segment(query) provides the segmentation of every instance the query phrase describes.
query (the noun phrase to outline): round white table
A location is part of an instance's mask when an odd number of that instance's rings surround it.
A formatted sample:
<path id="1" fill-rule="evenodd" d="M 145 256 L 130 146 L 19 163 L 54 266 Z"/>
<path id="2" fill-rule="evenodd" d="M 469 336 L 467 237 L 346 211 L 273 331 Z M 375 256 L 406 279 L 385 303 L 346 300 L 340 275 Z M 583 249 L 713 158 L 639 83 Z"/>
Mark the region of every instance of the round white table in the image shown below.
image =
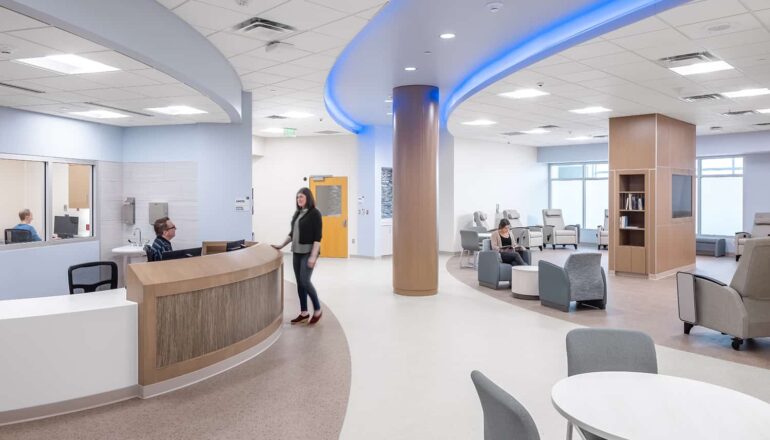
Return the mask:
<path id="1" fill-rule="evenodd" d="M 511 290 L 514 297 L 520 299 L 526 299 L 535 300 L 539 299 L 539 273 L 538 266 L 512 266 L 511 281 Z"/>
<path id="2" fill-rule="evenodd" d="M 137 257 L 142 257 L 146 256 L 143 246 L 129 245 L 118 247 L 112 249 L 111 252 L 116 255 L 121 256 L 123 260 L 122 265 L 122 273 L 124 277 L 126 272 L 127 266 L 132 258 Z"/>
<path id="3" fill-rule="evenodd" d="M 578 427 L 609 440 L 710 439 L 718 440 L 732 439 L 751 440 L 770 439 L 770 404 L 758 399 L 730 389 L 711 384 L 683 378 L 656 374 L 621 372 L 600 372 L 572 376 L 561 380 L 552 389 L 552 402 L 557 411 Z"/>

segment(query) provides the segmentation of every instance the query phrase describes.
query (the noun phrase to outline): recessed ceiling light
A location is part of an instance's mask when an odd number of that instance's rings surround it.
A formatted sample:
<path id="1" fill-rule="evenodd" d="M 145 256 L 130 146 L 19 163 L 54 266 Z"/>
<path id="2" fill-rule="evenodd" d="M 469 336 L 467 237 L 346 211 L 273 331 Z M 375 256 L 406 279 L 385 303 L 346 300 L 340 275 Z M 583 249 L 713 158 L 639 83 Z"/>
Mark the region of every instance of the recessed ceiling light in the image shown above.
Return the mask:
<path id="1" fill-rule="evenodd" d="M 462 122 L 462 125 L 475 126 L 489 126 L 497 124 L 497 122 L 489 120 L 483 119 L 479 119 L 477 120 Z"/>
<path id="2" fill-rule="evenodd" d="M 90 110 L 88 111 L 71 112 L 68 114 L 84 117 L 98 119 L 110 119 L 125 118 L 130 117 L 127 115 L 107 110 Z"/>
<path id="3" fill-rule="evenodd" d="M 42 57 L 17 59 L 11 61 L 65 74 L 77 74 L 107 72 L 121 70 L 117 68 L 73 54 L 61 54 Z"/>
<path id="4" fill-rule="evenodd" d="M 391 116 L 394 114 L 391 112 L 387 112 L 386 115 Z"/>
<path id="5" fill-rule="evenodd" d="M 415 71 L 418 69 L 415 67 L 411 67 L 412 66 L 408 67 L 405 67 L 404 70 L 407 71 Z"/>
<path id="6" fill-rule="evenodd" d="M 457 36 L 453 33 L 444 33 L 439 36 L 442 39 L 452 39 L 456 37 Z"/>
<path id="7" fill-rule="evenodd" d="M 770 113 L 770 108 L 765 108 L 767 109 L 761 109 L 755 110 L 759 113 L 766 114 Z"/>
<path id="8" fill-rule="evenodd" d="M 683 76 L 709 73 L 714 72 L 734 69 L 734 67 L 723 61 L 714 61 L 712 62 L 704 62 L 683 66 L 669 68 L 674 72 Z"/>
<path id="9" fill-rule="evenodd" d="M 271 127 L 263 129 L 262 128 L 261 132 L 277 134 L 282 134 L 284 133 L 284 129 L 279 127 Z"/>
<path id="10" fill-rule="evenodd" d="M 536 97 L 548 95 L 550 94 L 541 90 L 533 89 L 520 89 L 515 91 L 510 92 L 500 93 L 498 96 L 515 99 L 531 98 Z"/>
<path id="11" fill-rule="evenodd" d="M 391 103 L 393 102 L 392 98 L 389 98 L 384 101 L 386 103 Z"/>
<path id="12" fill-rule="evenodd" d="M 294 118 L 299 119 L 313 117 L 314 115 L 310 113 L 298 111 L 288 111 L 290 112 L 283 113 L 281 116 L 288 118 Z"/>
<path id="13" fill-rule="evenodd" d="M 175 106 L 171 106 L 155 108 L 148 108 L 145 110 L 152 111 L 158 113 L 170 115 L 185 115 L 204 114 L 209 112 L 192 107 L 183 105 L 177 105 Z"/>
<path id="14" fill-rule="evenodd" d="M 550 131 L 546 129 L 542 128 L 537 128 L 530 130 L 526 130 L 522 131 L 522 133 L 529 134 L 543 134 L 550 133 Z"/>
<path id="15" fill-rule="evenodd" d="M 736 91 L 720 93 L 724 96 L 730 98 L 736 98 L 749 97 L 760 96 L 770 94 L 770 89 L 766 88 L 758 88 L 754 89 L 747 89 Z"/>
<path id="16" fill-rule="evenodd" d="M 606 112 L 610 112 L 613 110 L 598 106 L 593 106 L 589 107 L 571 110 L 569 111 L 575 113 L 580 114 L 592 114 Z"/>
<path id="17" fill-rule="evenodd" d="M 574 137 L 570 137 L 566 138 L 566 140 L 575 141 L 581 141 L 594 139 L 590 136 L 576 136 Z"/>

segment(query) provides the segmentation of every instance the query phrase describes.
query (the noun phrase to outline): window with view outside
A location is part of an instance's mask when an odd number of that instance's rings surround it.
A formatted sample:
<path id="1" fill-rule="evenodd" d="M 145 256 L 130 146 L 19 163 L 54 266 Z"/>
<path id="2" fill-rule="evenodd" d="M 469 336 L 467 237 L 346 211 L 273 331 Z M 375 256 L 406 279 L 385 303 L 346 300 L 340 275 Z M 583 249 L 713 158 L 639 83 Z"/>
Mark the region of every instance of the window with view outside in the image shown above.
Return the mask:
<path id="1" fill-rule="evenodd" d="M 696 188 L 697 192 L 697 216 L 698 234 L 705 235 L 730 236 L 743 229 L 743 157 L 721 157 L 719 158 L 704 158 L 698 159 Z"/>
<path id="2" fill-rule="evenodd" d="M 566 224 L 578 224 L 585 229 L 595 229 L 604 223 L 604 210 L 608 208 L 609 193 L 608 188 L 609 167 L 607 162 L 598 162 L 596 163 L 551 164 L 549 175 L 550 203 L 548 207 L 562 210 Z"/>

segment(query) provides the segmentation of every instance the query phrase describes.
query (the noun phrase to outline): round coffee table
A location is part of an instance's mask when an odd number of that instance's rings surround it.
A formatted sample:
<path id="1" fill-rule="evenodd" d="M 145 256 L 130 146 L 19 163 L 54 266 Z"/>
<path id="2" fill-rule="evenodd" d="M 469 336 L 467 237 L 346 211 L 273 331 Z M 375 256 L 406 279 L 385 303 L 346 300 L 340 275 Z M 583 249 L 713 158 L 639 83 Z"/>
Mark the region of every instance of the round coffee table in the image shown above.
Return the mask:
<path id="1" fill-rule="evenodd" d="M 537 266 L 512 266 L 511 281 L 511 290 L 514 298 L 531 300 L 535 300 L 539 299 L 539 271 Z"/>

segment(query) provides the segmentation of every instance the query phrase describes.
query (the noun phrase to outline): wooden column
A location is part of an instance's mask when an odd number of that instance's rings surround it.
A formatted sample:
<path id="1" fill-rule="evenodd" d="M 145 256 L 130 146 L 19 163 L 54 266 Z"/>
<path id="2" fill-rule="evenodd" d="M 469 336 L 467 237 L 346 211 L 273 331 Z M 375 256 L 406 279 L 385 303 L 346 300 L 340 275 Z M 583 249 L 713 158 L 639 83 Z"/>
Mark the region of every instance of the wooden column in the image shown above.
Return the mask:
<path id="1" fill-rule="evenodd" d="M 393 93 L 393 110 L 394 116 L 393 149 L 393 285 L 395 293 L 410 296 L 424 296 L 436 294 L 438 286 L 437 178 L 437 160 L 439 137 L 438 89 L 432 86 L 412 85 L 394 88 Z"/>

